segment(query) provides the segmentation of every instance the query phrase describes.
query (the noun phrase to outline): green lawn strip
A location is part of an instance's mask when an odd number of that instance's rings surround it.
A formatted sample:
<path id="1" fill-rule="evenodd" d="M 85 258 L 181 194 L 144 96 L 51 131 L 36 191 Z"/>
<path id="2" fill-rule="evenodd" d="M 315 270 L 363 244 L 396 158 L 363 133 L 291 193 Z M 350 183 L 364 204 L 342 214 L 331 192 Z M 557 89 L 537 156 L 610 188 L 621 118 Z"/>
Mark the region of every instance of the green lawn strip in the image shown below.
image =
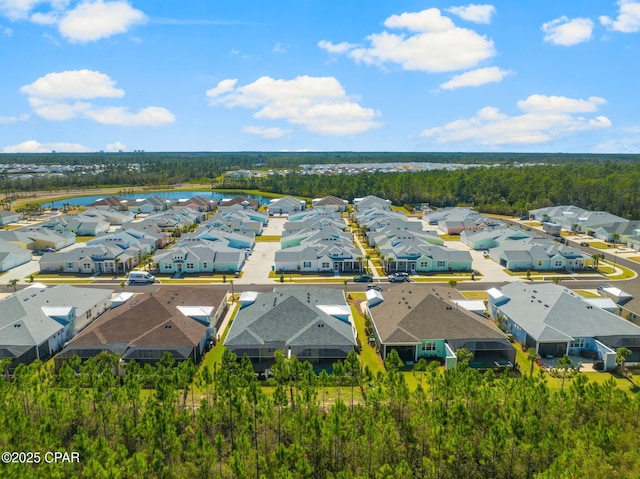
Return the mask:
<path id="1" fill-rule="evenodd" d="M 442 240 L 447 241 L 460 241 L 460 235 L 441 234 L 439 235 L 438 235 Z"/>
<path id="2" fill-rule="evenodd" d="M 471 300 L 482 300 L 484 301 L 488 299 L 488 293 L 484 291 L 461 291 L 461 293 L 466 299 Z"/>
<path id="3" fill-rule="evenodd" d="M 362 350 L 359 355 L 359 359 L 362 367 L 368 366 L 369 370 L 375 375 L 379 371 L 384 371 L 384 367 L 382 361 L 373 347 L 369 345 L 367 336 L 365 332 L 365 320 L 359 308 L 356 306 L 357 300 L 364 296 L 362 293 L 351 293 L 352 300 L 350 302 L 352 315 Z"/>
<path id="4" fill-rule="evenodd" d="M 582 290 L 575 290 L 573 291 L 583 297 L 588 298 L 598 298 L 601 297 L 597 294 L 590 291 Z"/>
<path id="5" fill-rule="evenodd" d="M 635 263 L 640 263 L 640 256 L 633 256 L 635 257 L 630 257 L 624 258 L 630 261 L 637 262 Z"/>
<path id="6" fill-rule="evenodd" d="M 75 241 L 76 239 L 76 243 L 84 243 L 92 240 L 95 239 L 95 236 L 76 236 Z"/>
<path id="7" fill-rule="evenodd" d="M 611 247 L 610 245 L 604 242 L 600 241 L 591 241 L 593 242 L 589 242 L 589 246 L 593 248 L 606 250 Z"/>
<path id="8" fill-rule="evenodd" d="M 635 272 L 625 267 L 618 264 L 615 267 L 621 270 L 621 273 L 615 274 L 614 275 L 615 271 L 612 265 L 610 269 L 611 273 L 606 273 L 601 269 L 602 261 L 599 265 L 598 270 L 604 274 L 605 274 L 606 278 L 610 280 L 621 280 L 635 278 L 636 276 Z M 607 265 L 607 270 L 609 270 L 610 261 Z"/>
<path id="9" fill-rule="evenodd" d="M 261 235 L 255 237 L 255 241 L 258 242 L 280 242 L 281 238 L 281 236 L 277 235 Z"/>

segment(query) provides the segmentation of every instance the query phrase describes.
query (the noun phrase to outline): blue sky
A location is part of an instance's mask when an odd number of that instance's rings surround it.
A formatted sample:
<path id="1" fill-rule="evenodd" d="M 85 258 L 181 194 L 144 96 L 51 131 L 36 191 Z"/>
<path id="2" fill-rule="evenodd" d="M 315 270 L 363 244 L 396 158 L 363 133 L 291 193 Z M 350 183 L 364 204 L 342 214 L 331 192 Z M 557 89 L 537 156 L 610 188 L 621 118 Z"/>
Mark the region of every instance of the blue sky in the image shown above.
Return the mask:
<path id="1" fill-rule="evenodd" d="M 248 0 L 244 2 L 152 0 L 0 0 L 0 152 L 99 151 L 433 151 L 640 153 L 639 77 L 640 61 L 640 0 L 507 0 L 476 4 L 435 1 L 331 0 Z"/>

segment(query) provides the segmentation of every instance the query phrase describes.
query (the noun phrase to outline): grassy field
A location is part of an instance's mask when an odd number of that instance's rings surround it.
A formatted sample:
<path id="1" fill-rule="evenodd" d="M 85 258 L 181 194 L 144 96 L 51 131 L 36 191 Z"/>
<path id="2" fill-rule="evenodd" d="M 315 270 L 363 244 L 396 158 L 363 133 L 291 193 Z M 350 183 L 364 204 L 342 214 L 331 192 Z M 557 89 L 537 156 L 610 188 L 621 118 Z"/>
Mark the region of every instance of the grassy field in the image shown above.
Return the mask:
<path id="1" fill-rule="evenodd" d="M 277 235 L 263 235 L 259 236 L 256 236 L 255 239 L 256 242 L 280 242 L 281 238 L 281 236 Z"/>

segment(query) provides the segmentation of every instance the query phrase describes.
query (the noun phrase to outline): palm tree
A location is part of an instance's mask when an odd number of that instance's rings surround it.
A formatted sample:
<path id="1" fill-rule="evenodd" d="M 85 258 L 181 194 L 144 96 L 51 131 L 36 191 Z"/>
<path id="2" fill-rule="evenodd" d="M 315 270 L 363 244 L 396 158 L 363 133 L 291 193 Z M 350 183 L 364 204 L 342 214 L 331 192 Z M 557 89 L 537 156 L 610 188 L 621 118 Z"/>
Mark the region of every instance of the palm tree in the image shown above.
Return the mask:
<path id="1" fill-rule="evenodd" d="M 535 348 L 531 347 L 527 349 L 527 357 L 530 363 L 530 375 L 533 376 L 534 366 L 535 363 L 539 356 Z"/>
<path id="2" fill-rule="evenodd" d="M 616 349 L 616 361 L 620 366 L 622 374 L 624 374 L 625 370 L 625 363 L 627 359 L 632 353 L 632 351 L 625 347 L 621 347 Z"/>
<path id="3" fill-rule="evenodd" d="M 561 391 L 564 386 L 565 379 L 569 370 L 573 368 L 573 363 L 566 353 L 562 358 L 558 359 L 557 364 L 558 369 L 562 371 L 562 376 Z"/>
<path id="4" fill-rule="evenodd" d="M 17 290 L 17 286 L 16 286 L 19 280 L 16 278 L 14 278 L 9 281 L 8 286 L 13 288 L 13 291 L 16 292 Z"/>
<path id="5" fill-rule="evenodd" d="M 457 281 L 453 279 L 452 279 L 448 281 L 449 286 L 453 288 L 455 288 L 457 285 Z"/>

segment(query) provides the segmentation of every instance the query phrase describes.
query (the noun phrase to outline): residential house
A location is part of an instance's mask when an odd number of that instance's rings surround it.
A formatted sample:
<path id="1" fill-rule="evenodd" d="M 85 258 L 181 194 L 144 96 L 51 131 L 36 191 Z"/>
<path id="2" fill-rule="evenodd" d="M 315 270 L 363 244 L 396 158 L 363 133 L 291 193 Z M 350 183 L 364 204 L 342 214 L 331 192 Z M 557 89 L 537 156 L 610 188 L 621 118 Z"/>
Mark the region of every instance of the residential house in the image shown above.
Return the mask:
<path id="1" fill-rule="evenodd" d="M 82 216 L 105 222 L 111 225 L 117 225 L 121 226 L 131 222 L 136 218 L 133 212 L 125 211 L 120 211 L 112 209 L 106 209 L 92 208 L 82 211 Z"/>
<path id="2" fill-rule="evenodd" d="M 198 363 L 216 336 L 216 329 L 227 308 L 228 291 L 222 291 L 192 287 L 166 287 L 151 293 L 138 294 L 119 307 L 114 307 L 67 344 L 55 359 L 56 368 L 60 368 L 64 362 L 76 356 L 84 360 L 88 359 L 106 351 L 117 354 L 122 362 L 135 361 L 142 364 L 157 364 L 165 352 L 170 353 L 172 359 L 178 362 L 188 360 Z"/>
<path id="3" fill-rule="evenodd" d="M 515 363 L 515 351 L 505 334 L 489 320 L 458 306 L 454 301 L 464 299 L 457 291 L 443 287 L 418 288 L 410 284 L 402 284 L 387 288 L 381 293 L 382 301 L 378 298 L 372 298 L 372 302 L 363 304 L 364 311 L 371 319 L 374 337 L 384 360 L 392 350 L 396 350 L 401 359 L 406 362 L 415 362 L 422 358 L 440 360 L 448 370 L 457 364 L 456 351 L 464 347 L 475 355 L 470 363 L 472 367 L 486 368 L 505 367 Z"/>
<path id="4" fill-rule="evenodd" d="M 281 198 L 277 198 L 270 201 L 267 207 L 269 215 L 280 214 L 280 215 L 285 214 L 289 215 L 289 214 L 300 211 L 304 211 L 306 208 L 306 202 L 303 200 L 297 199 L 290 196 L 286 196 Z"/>
<path id="5" fill-rule="evenodd" d="M 100 274 L 126 274 L 138 265 L 142 254 L 138 248 L 130 247 L 123 249 L 115 245 L 102 244 L 73 249 L 65 252 L 44 253 L 39 262 L 40 273 L 74 273 L 99 275 Z"/>
<path id="6" fill-rule="evenodd" d="M 121 197 L 115 196 L 110 196 L 108 197 L 99 199 L 88 205 L 89 208 L 102 209 L 106 209 L 119 211 L 123 211 L 127 210 L 128 204 L 132 201 Z"/>
<path id="7" fill-rule="evenodd" d="M 93 288 L 84 288 L 62 284 L 51 288 L 41 284 L 33 284 L 0 300 L 0 358 L 11 360 L 11 369 L 15 368 L 19 364 L 28 364 L 37 359 L 45 361 L 78 332 L 109 308 L 112 290 Z"/>
<path id="8" fill-rule="evenodd" d="M 391 200 L 383 199 L 373 195 L 369 195 L 364 197 L 358 198 L 354 198 L 353 203 L 354 209 L 361 212 L 370 209 L 387 210 L 391 210 Z"/>
<path id="9" fill-rule="evenodd" d="M 585 269 L 591 265 L 592 259 L 590 255 L 583 253 L 581 249 L 563 245 L 559 245 L 551 240 L 545 239 L 528 238 L 523 240 L 507 242 L 502 246 L 493 248 L 490 252 L 490 258 L 504 268 L 514 271 L 534 270 L 539 271 L 563 271 L 567 270 L 574 271 Z"/>
<path id="10" fill-rule="evenodd" d="M 159 251 L 153 257 L 153 261 L 157 266 L 160 273 L 172 274 L 179 276 L 183 274 L 196 274 L 222 272 L 235 273 L 241 270 L 246 260 L 246 250 L 232 247 L 225 243 L 199 238 L 182 239 L 179 244 L 165 251 Z"/>
<path id="11" fill-rule="evenodd" d="M 275 351 L 282 351 L 286 357 L 295 356 L 300 360 L 309 361 L 317 368 L 328 367 L 336 361 L 345 359 L 350 351 L 356 347 L 356 333 L 351 314 L 350 308 L 345 299 L 343 291 L 339 289 L 304 286 L 276 287 L 272 293 L 258 293 L 253 303 L 246 304 L 237 314 L 229 329 L 224 345 L 241 358 L 246 354 L 251 360 L 256 372 L 263 372 L 273 365 L 275 358 Z"/>
<path id="12" fill-rule="evenodd" d="M 535 283 L 513 282 L 498 289 L 492 288 L 489 292 L 488 306 L 491 316 L 510 332 L 516 340 L 526 348 L 534 348 L 541 357 L 582 356 L 590 357 L 594 355 L 603 361 L 605 369 L 613 369 L 616 363 L 616 350 L 621 347 L 626 347 L 632 351 L 629 362 L 640 362 L 640 327 L 621 317 L 594 306 L 576 293 L 562 286 L 549 283 Z"/>
<path id="13" fill-rule="evenodd" d="M 489 228 L 479 231 L 464 231 L 460 233 L 460 241 L 475 250 L 486 250 L 500 246 L 511 241 L 516 241 L 533 237 L 531 234 L 525 231 L 511 227 L 498 227 L 496 228 Z"/>
<path id="14" fill-rule="evenodd" d="M 149 214 L 162 211 L 167 211 L 173 202 L 169 199 L 158 196 L 153 196 L 146 198 L 139 198 L 134 200 L 130 200 L 127 204 L 128 210 L 135 213 Z"/>
<path id="15" fill-rule="evenodd" d="M 32 252 L 27 249 L 10 242 L 4 240 L 0 240 L 0 272 L 5 272 L 13 268 L 30 262 L 32 258 Z"/>
<path id="16" fill-rule="evenodd" d="M 12 211 L 8 211 L 0 209 L 0 226 L 7 225 L 13 223 L 18 223 L 21 219 L 21 214 L 17 212 Z"/>
<path id="17" fill-rule="evenodd" d="M 221 200 L 218 205 L 218 210 L 222 211 L 233 206 L 238 205 L 244 209 L 253 210 L 258 210 L 260 206 L 260 201 L 250 198 L 242 196 L 237 196 L 237 197 L 229 199 L 226 198 Z"/>
<path id="18" fill-rule="evenodd" d="M 157 250 L 157 239 L 153 237 L 148 237 L 143 233 L 136 235 L 136 230 L 120 230 L 114 232 L 99 236 L 85 243 L 87 246 L 110 245 L 114 245 L 124 250 L 131 248 L 135 248 L 141 251 L 141 255 L 151 254 Z"/>
<path id="19" fill-rule="evenodd" d="M 333 227 L 327 227 L 326 229 L 312 230 L 305 230 L 281 239 L 282 250 L 275 252 L 275 268 L 277 272 L 332 272 L 336 273 L 345 272 L 362 271 L 362 252 L 354 245 L 351 235 Z"/>
<path id="20" fill-rule="evenodd" d="M 454 250 L 446 247 L 429 244 L 422 240 L 413 238 L 408 240 L 399 239 L 379 246 L 380 255 L 383 259 L 384 268 L 388 273 L 401 272 L 421 273 L 463 271 L 472 271 L 472 258 L 469 251 Z"/>
<path id="21" fill-rule="evenodd" d="M 327 211 L 343 212 L 348 210 L 348 201 L 331 195 L 320 198 L 316 198 L 312 200 L 312 209 L 321 209 Z"/>
<path id="22" fill-rule="evenodd" d="M 195 196 L 190 198 L 180 199 L 175 203 L 172 206 L 173 209 L 177 209 L 186 208 L 205 213 L 214 211 L 217 206 L 218 202 L 217 200 L 200 196 Z"/>
<path id="23" fill-rule="evenodd" d="M 71 232 L 78 236 L 95 236 L 107 232 L 110 228 L 110 224 L 105 221 L 98 220 L 94 218 L 79 214 L 75 215 L 62 216 L 53 218 L 41 224 L 41 226 L 63 234 Z"/>
<path id="24" fill-rule="evenodd" d="M 65 232 L 59 233 L 49 229 L 41 227 L 28 227 L 17 230 L 7 231 L 0 231 L 0 240 L 4 240 L 13 243 L 30 250 L 42 250 L 46 248 L 50 248 L 58 250 L 75 243 L 76 235 L 70 232 Z"/>
<path id="25" fill-rule="evenodd" d="M 261 235 L 263 231 L 264 226 L 268 224 L 268 216 L 251 210 L 245 210 L 240 207 L 235 207 L 240 209 L 229 208 L 222 212 L 217 213 L 201 226 L 201 228 L 216 228 L 225 227 L 234 232 L 245 233 L 252 233 L 255 235 Z"/>

